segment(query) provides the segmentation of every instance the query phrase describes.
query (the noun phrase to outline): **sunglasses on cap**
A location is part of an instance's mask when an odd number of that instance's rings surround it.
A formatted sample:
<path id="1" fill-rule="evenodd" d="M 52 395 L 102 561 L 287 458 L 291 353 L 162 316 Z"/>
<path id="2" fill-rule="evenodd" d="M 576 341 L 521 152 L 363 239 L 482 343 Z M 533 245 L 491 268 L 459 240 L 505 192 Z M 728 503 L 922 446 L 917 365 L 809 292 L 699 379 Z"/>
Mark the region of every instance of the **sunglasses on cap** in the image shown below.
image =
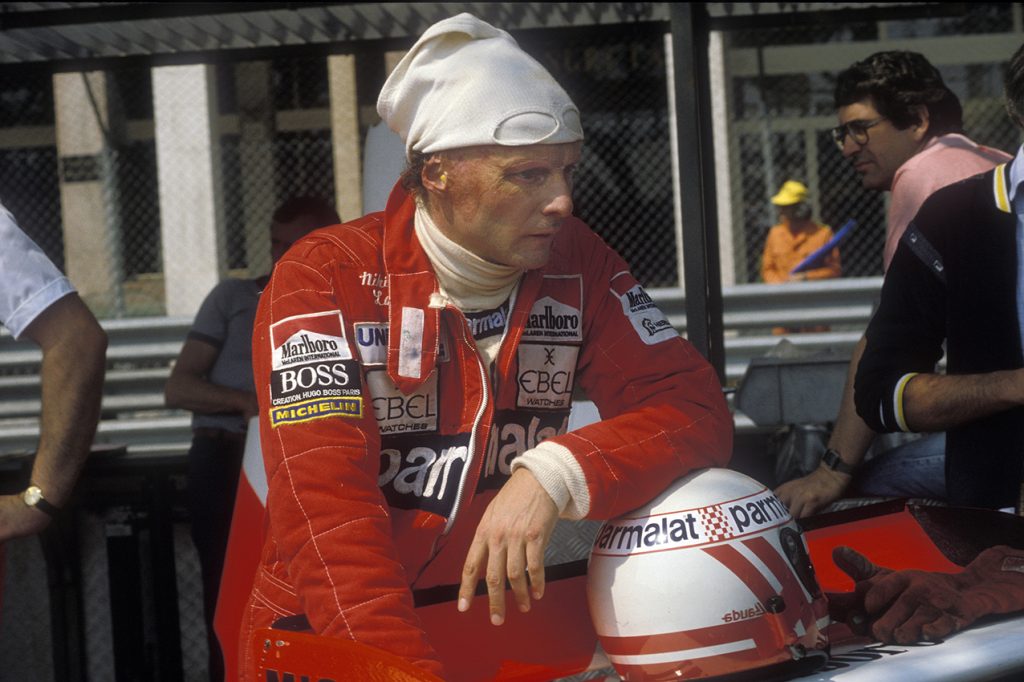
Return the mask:
<path id="1" fill-rule="evenodd" d="M 886 117 L 880 117 L 870 120 L 853 120 L 831 129 L 831 135 L 838 148 L 842 151 L 847 134 L 859 145 L 863 145 L 867 144 L 869 136 L 868 131 L 875 126 L 888 119 Z"/>

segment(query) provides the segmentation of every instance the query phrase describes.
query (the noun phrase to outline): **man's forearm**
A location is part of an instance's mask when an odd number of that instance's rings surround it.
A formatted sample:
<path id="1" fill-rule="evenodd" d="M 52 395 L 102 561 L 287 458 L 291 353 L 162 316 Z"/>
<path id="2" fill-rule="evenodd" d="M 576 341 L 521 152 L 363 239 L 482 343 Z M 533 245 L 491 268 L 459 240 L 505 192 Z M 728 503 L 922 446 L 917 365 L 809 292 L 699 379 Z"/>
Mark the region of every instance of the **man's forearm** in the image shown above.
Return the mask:
<path id="1" fill-rule="evenodd" d="M 215 384 L 201 378 L 185 374 L 176 374 L 170 379 L 165 390 L 165 402 L 170 407 L 206 414 L 231 413 L 243 414 L 248 417 L 256 413 L 256 398 L 254 393 Z"/>
<path id="2" fill-rule="evenodd" d="M 89 455 L 99 415 L 105 366 L 106 335 L 91 317 L 72 316 L 61 319 L 66 329 L 55 342 L 44 347 L 41 376 L 42 408 L 39 444 L 32 471 L 32 481 L 42 489 L 48 500 L 59 506 L 67 501 L 79 473 Z"/>
<path id="3" fill-rule="evenodd" d="M 854 379 L 857 367 L 867 341 L 862 337 L 852 354 L 838 414 L 828 442 L 828 448 L 835 450 L 845 464 L 854 467 L 860 464 L 875 435 L 856 412 L 854 404 Z M 776 490 L 778 497 L 790 510 L 794 517 L 801 518 L 816 513 L 841 497 L 851 481 L 851 475 L 828 467 L 823 463 L 807 475 L 781 484 Z"/>
<path id="4" fill-rule="evenodd" d="M 827 446 L 837 451 L 846 464 L 856 466 L 861 462 L 875 435 L 857 413 L 854 402 L 854 387 L 857 368 L 866 346 L 866 337 L 862 336 L 853 350 L 849 366 L 848 373 L 842 396 L 840 408 Z"/>
<path id="5" fill-rule="evenodd" d="M 905 388 L 903 399 L 903 407 L 907 425 L 912 431 L 925 432 L 943 431 L 998 412 L 1024 404 L 1024 369 L 995 371 L 991 373 L 964 375 L 919 374 L 910 379 Z"/>

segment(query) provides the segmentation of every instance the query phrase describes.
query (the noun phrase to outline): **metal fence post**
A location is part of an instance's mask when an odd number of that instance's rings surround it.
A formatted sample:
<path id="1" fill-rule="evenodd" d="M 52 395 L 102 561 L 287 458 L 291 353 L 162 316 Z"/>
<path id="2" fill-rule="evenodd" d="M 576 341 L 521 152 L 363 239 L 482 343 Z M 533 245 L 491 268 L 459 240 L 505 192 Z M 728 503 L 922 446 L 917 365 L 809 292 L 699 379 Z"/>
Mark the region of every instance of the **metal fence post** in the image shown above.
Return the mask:
<path id="1" fill-rule="evenodd" d="M 725 360 L 722 318 L 722 300 L 715 201 L 715 173 L 711 125 L 708 50 L 709 23 L 705 3 L 670 3 L 670 10 L 677 118 L 676 122 L 680 155 L 688 154 L 693 162 L 680 164 L 680 194 L 682 207 L 687 324 L 687 337 L 716 369 L 721 380 L 725 380 Z"/>

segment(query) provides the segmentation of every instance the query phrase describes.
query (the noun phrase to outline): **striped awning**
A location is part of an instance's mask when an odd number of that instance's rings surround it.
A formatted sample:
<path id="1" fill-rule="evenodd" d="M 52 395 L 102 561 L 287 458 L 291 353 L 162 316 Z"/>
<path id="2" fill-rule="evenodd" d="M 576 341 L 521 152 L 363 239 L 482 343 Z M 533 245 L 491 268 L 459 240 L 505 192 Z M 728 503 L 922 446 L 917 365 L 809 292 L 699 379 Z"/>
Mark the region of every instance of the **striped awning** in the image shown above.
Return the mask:
<path id="1" fill-rule="evenodd" d="M 343 45 L 359 41 L 412 39 L 437 20 L 466 11 L 509 30 L 609 25 L 642 21 L 668 21 L 666 3 L 206 3 L 138 2 L 106 3 L 22 2 L 0 4 L 0 65 L 39 62 L 73 62 L 136 56 L 179 58 L 213 52 L 314 45 Z"/>

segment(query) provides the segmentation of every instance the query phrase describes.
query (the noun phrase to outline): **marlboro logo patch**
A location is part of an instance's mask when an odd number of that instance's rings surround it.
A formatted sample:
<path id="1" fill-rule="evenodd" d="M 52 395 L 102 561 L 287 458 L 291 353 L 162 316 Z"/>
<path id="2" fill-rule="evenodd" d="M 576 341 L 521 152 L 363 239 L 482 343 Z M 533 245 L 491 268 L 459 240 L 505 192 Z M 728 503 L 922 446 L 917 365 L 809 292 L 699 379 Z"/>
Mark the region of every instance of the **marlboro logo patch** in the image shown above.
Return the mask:
<path id="1" fill-rule="evenodd" d="M 329 311 L 288 318 L 272 325 L 270 329 L 272 348 L 271 403 L 270 420 L 273 427 L 288 424 L 300 423 L 335 416 L 357 418 L 362 416 L 362 396 L 358 362 L 354 360 L 346 340 L 340 311 Z"/>

